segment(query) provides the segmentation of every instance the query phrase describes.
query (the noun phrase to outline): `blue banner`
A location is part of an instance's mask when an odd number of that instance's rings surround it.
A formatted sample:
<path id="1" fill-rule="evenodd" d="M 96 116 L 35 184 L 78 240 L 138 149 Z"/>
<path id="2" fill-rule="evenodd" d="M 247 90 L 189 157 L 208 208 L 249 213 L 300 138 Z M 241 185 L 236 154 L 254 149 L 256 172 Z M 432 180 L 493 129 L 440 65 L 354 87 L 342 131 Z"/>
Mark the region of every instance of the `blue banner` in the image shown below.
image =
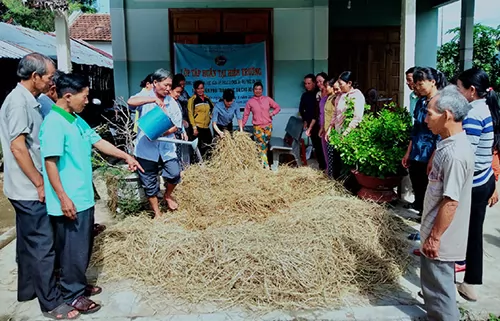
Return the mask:
<path id="1" fill-rule="evenodd" d="M 203 80 L 205 83 L 205 94 L 215 103 L 221 99 L 223 90 L 229 88 L 235 90 L 236 101 L 242 108 L 253 95 L 253 84 L 258 81 L 262 82 L 264 86 L 263 94 L 267 96 L 267 90 L 268 86 L 267 82 L 266 49 L 265 42 L 241 45 L 212 45 L 174 44 L 175 60 L 175 72 L 184 74 L 186 81 L 186 89 L 188 93 L 193 94 L 193 82 L 197 80 Z"/>

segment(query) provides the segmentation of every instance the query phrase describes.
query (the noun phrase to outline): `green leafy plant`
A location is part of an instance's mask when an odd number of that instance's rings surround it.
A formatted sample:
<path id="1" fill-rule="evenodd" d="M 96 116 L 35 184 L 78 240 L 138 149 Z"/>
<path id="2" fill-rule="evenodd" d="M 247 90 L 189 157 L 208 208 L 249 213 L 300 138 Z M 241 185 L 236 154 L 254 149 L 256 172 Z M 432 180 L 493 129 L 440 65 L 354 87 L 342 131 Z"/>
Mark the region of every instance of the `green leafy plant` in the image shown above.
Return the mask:
<path id="1" fill-rule="evenodd" d="M 480 24 L 475 24 L 473 32 L 473 66 L 478 67 L 486 71 L 490 77 L 492 85 L 496 90 L 500 90 L 500 25 L 496 28 L 491 27 Z M 439 48 L 437 65 L 438 69 L 444 73 L 450 81 L 459 71 L 460 35 L 460 28 L 456 27 L 446 32 L 455 36 L 450 41 L 444 44 Z"/>
<path id="2" fill-rule="evenodd" d="M 401 161 L 406 151 L 409 140 L 411 128 L 411 117 L 409 113 L 405 108 L 399 107 L 393 102 L 376 114 L 365 114 L 358 127 L 352 130 L 346 135 L 340 134 L 334 130 L 330 134 L 330 142 L 339 151 L 343 163 L 347 166 L 358 170 L 365 175 L 381 178 L 395 176 L 399 175 L 401 170 Z"/>

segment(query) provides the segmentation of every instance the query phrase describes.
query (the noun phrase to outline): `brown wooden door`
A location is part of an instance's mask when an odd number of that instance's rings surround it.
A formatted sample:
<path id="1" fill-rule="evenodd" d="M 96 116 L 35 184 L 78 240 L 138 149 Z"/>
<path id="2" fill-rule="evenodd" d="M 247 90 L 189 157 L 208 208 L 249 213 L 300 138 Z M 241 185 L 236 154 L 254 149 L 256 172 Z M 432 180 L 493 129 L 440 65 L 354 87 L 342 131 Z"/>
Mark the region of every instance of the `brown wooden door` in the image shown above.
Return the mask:
<path id="1" fill-rule="evenodd" d="M 329 46 L 329 73 L 333 76 L 337 76 L 342 72 L 349 69 L 354 75 L 359 85 L 359 89 L 364 93 L 371 88 L 375 88 L 379 92 L 379 96 L 386 98 L 392 98 L 396 103 L 398 100 L 399 86 L 399 52 L 400 48 L 399 41 L 399 28 L 389 27 L 380 27 L 382 28 L 337 29 L 332 31 Z"/>

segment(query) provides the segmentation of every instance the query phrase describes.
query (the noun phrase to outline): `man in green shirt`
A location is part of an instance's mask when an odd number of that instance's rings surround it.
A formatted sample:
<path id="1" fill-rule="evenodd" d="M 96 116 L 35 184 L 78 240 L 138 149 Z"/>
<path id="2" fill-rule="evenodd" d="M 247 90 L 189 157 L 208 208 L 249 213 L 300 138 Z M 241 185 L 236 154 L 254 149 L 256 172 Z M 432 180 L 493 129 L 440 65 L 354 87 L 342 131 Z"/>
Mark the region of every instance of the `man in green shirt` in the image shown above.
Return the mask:
<path id="1" fill-rule="evenodd" d="M 88 102 L 89 84 L 87 80 L 79 75 L 69 74 L 61 74 L 56 81 L 56 87 L 58 100 L 44 120 L 40 130 L 41 152 L 43 161 L 43 174 L 45 190 L 47 211 L 54 221 L 56 257 L 59 257 L 61 270 L 60 283 L 64 301 L 84 314 L 96 312 L 101 306 L 86 297 L 98 293 L 102 290 L 97 287 L 90 286 L 87 282 L 85 274 L 92 253 L 94 216 L 94 194 L 92 182 L 91 150 L 93 146 L 105 154 L 126 160 L 130 170 L 142 169 L 135 159 L 103 139 L 77 114 L 82 112 Z"/>

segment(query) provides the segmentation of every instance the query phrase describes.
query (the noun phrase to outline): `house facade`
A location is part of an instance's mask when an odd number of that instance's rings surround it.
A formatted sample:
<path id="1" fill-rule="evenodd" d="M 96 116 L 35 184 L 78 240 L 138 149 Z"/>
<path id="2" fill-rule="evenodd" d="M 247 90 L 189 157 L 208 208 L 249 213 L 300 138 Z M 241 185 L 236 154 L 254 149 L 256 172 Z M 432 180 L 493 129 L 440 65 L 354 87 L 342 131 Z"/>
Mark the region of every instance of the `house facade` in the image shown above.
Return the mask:
<path id="1" fill-rule="evenodd" d="M 278 134 L 282 133 L 289 116 L 296 114 L 301 93 L 303 92 L 302 81 L 304 75 L 324 71 L 334 76 L 345 70 L 352 70 L 355 74 L 362 92 L 375 87 L 382 96 L 407 106 L 406 98 L 409 94 L 404 78 L 404 71 L 411 66 L 436 66 L 438 31 L 438 7 L 452 1 L 438 0 L 214 0 L 111 0 L 110 7 L 112 28 L 115 87 L 117 96 L 127 97 L 139 91 L 140 80 L 149 73 L 160 67 L 173 70 L 173 43 L 216 44 L 239 44 L 266 41 L 269 85 L 269 92 L 284 110 L 276 119 L 275 130 Z M 474 0 L 462 0 L 469 3 Z"/>

